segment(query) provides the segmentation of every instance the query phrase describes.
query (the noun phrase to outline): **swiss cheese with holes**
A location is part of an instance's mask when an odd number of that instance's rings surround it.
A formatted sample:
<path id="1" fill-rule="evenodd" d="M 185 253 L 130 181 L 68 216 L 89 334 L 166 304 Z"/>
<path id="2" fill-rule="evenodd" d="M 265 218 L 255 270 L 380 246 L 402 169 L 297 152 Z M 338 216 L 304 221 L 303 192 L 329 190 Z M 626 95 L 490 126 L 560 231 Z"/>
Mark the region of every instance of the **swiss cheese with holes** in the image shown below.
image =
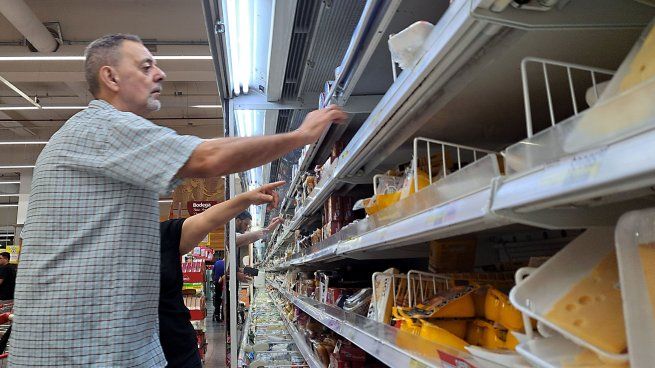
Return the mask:
<path id="1" fill-rule="evenodd" d="M 564 297 L 557 301 L 553 307 L 545 316 L 548 320 L 602 350 L 613 353 L 625 353 L 627 349 L 627 342 L 620 289 L 616 254 L 612 252 L 595 267 L 592 272 L 575 285 Z"/>

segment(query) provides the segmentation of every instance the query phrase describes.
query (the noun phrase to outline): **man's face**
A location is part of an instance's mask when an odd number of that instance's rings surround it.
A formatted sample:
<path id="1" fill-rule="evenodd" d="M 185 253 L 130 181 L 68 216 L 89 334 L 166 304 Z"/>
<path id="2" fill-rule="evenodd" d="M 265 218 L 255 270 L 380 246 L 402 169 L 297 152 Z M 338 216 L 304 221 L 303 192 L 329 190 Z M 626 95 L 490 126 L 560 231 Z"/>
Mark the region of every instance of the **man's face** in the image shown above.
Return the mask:
<path id="1" fill-rule="evenodd" d="M 4 266 L 8 264 L 9 262 L 9 260 L 1 256 L 0 257 L 0 266 Z"/>
<path id="2" fill-rule="evenodd" d="M 236 222 L 236 232 L 242 234 L 248 231 L 251 227 L 251 219 L 237 219 Z"/>
<path id="3" fill-rule="evenodd" d="M 165 79 L 166 75 L 157 65 L 152 55 L 145 46 L 137 42 L 129 41 L 124 41 L 121 45 L 121 58 L 119 63 L 116 68 L 119 81 L 119 96 L 123 103 L 128 107 L 128 111 L 132 112 L 138 115 L 144 115 L 150 112 L 159 110 L 161 106 L 159 99 L 162 88 L 161 82 Z"/>

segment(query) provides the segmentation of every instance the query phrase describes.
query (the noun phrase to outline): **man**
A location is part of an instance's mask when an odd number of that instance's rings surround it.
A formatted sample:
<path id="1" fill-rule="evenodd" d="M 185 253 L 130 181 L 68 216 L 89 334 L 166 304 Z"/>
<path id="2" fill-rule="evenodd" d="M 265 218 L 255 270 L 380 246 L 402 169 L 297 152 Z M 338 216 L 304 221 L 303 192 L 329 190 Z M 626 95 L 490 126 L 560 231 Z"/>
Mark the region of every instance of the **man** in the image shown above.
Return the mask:
<path id="1" fill-rule="evenodd" d="M 182 293 L 183 282 L 180 256 L 189 252 L 213 230 L 222 226 L 237 214 L 251 205 L 274 204 L 276 196 L 274 190 L 285 182 L 275 182 L 239 195 L 232 199 L 213 206 L 201 213 L 188 218 L 174 219 L 160 223 L 161 243 L 161 284 L 159 308 L 160 340 L 169 368 L 201 368 L 202 365 L 198 351 L 196 333 L 190 321 L 190 314 L 184 303 Z"/>
<path id="2" fill-rule="evenodd" d="M 238 268 L 236 273 L 238 281 L 245 282 L 251 281 L 252 277 L 243 273 L 243 268 L 241 264 L 241 257 L 240 252 L 242 247 L 264 238 L 275 229 L 278 225 L 282 223 L 282 219 L 278 217 L 274 218 L 266 228 L 248 232 L 251 228 L 252 216 L 246 209 L 235 218 L 236 246 L 237 262 Z"/>
<path id="3" fill-rule="evenodd" d="M 218 322 L 222 322 L 224 318 L 223 311 L 222 299 L 223 285 L 223 278 L 225 271 L 225 262 L 223 258 L 220 258 L 214 263 L 212 275 L 212 280 L 215 288 L 213 296 L 213 304 L 214 308 L 213 319 Z"/>
<path id="4" fill-rule="evenodd" d="M 13 300 L 14 298 L 15 281 L 16 273 L 14 266 L 10 264 L 10 260 L 11 256 L 9 252 L 0 252 L 0 300 Z"/>
<path id="5" fill-rule="evenodd" d="M 241 171 L 267 163 L 294 149 L 316 141 L 333 121 L 343 120 L 346 116 L 338 107 L 331 107 L 309 113 L 300 127 L 294 132 L 263 137 L 203 139 L 177 135 L 173 130 L 153 124 L 142 116 L 161 107 L 159 99 L 165 74 L 137 36 L 116 34 L 103 37 L 91 43 L 85 51 L 85 75 L 94 99 L 88 108 L 75 114 L 54 134 L 37 159 L 24 229 L 21 261 L 16 281 L 15 312 L 9 364 L 14 367 L 41 367 L 53 365 L 75 367 L 164 367 L 166 363 L 158 338 L 157 313 L 160 282 L 160 254 L 158 194 L 169 194 L 183 177 L 213 177 Z"/>

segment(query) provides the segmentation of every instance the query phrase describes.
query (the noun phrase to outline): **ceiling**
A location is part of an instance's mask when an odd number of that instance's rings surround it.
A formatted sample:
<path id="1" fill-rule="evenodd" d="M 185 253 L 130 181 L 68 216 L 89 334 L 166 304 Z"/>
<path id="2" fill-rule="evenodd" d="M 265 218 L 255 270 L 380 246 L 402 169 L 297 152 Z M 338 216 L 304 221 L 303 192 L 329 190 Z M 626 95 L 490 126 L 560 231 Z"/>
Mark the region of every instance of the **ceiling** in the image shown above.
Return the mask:
<path id="1" fill-rule="evenodd" d="M 24 0 L 34 14 L 42 23 L 57 22 L 64 42 L 55 53 L 31 52 L 25 44 L 25 38 L 4 16 L 0 15 L 0 57 L 13 56 L 81 56 L 85 47 L 90 41 L 108 33 L 131 33 L 140 36 L 155 56 L 210 55 L 201 1 L 161 0 Z M 223 135 L 222 112 L 220 108 L 197 108 L 196 105 L 221 105 L 211 58 L 202 60 L 162 60 L 157 62 L 167 75 L 161 98 L 163 109 L 147 117 L 156 123 L 173 129 L 180 133 L 210 138 Z M 0 75 L 30 97 L 38 97 L 41 106 L 85 106 L 91 99 L 84 78 L 82 61 L 0 61 Z M 29 106 L 28 102 L 4 84 L 0 82 L 0 142 L 13 141 L 47 141 L 67 119 L 79 110 L 3 110 L 9 106 Z M 33 165 L 43 145 L 0 145 L 0 166 Z M 16 220 L 16 207 L 0 207 L 0 226 L 13 225 Z M 13 169 L 0 169 L 0 181 L 16 178 L 19 170 Z M 16 193 L 18 186 L 0 184 L 0 193 Z M 16 203 L 18 198 L 0 197 L 0 204 Z M 162 204 L 162 213 L 168 213 L 168 204 Z"/>

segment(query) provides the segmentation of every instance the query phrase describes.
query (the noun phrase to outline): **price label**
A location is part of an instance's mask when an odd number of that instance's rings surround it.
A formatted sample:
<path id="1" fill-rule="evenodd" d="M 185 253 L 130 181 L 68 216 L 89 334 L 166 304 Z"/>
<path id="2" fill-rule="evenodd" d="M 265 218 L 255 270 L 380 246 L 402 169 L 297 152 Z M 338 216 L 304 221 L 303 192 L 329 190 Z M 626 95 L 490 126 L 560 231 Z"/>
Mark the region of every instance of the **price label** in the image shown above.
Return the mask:
<path id="1" fill-rule="evenodd" d="M 335 332 L 339 332 L 341 324 L 341 321 L 332 318 L 328 318 L 327 320 L 326 318 L 325 324 L 327 327 L 335 331 Z"/>
<path id="2" fill-rule="evenodd" d="M 409 368 L 428 368 L 428 366 L 427 365 L 416 360 L 412 358 L 411 357 L 409 364 Z"/>
<path id="3" fill-rule="evenodd" d="M 556 171 L 553 175 L 545 177 L 541 182 L 541 186 L 568 186 L 581 184 L 594 179 L 598 174 L 605 155 L 607 148 L 603 148 L 595 151 L 575 156 L 567 165 L 566 167 Z M 560 165 L 557 162 L 554 166 Z"/>
<path id="4" fill-rule="evenodd" d="M 455 218 L 456 214 L 456 207 L 452 205 L 448 205 L 441 208 L 437 214 L 430 216 L 428 222 L 435 226 L 439 226 L 446 222 L 450 222 Z"/>

